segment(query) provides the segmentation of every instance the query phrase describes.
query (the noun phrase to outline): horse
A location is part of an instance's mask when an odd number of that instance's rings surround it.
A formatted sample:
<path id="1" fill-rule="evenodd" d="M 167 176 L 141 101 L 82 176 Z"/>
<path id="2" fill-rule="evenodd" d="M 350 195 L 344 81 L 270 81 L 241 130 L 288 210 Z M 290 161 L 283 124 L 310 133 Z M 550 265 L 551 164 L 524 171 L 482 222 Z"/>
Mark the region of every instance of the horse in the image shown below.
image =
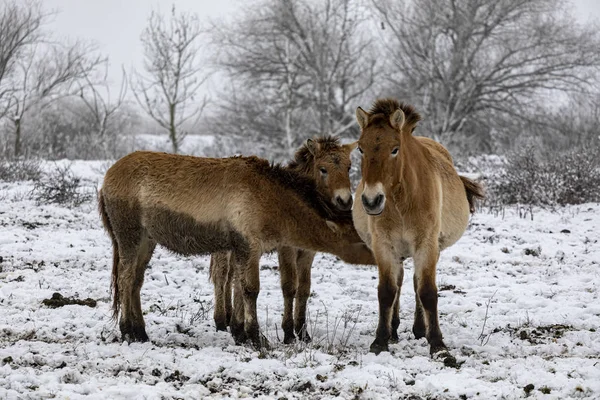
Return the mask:
<path id="1" fill-rule="evenodd" d="M 99 192 L 99 210 L 103 224 L 111 239 L 113 250 L 112 285 L 114 320 L 118 319 L 122 339 L 129 341 L 148 341 L 141 306 L 140 293 L 146 268 L 157 244 L 180 255 L 198 255 L 229 251 L 235 266 L 244 306 L 241 320 L 235 320 L 233 327 L 242 327 L 243 333 L 256 347 L 269 345 L 261 341 L 256 312 L 256 300 L 260 290 L 259 273 L 259 260 L 262 253 L 284 246 L 330 252 L 344 259 L 372 259 L 372 254 L 359 237 L 354 229 L 351 216 L 331 206 L 328 198 L 319 192 L 315 181 L 295 171 L 286 169 L 257 157 L 205 158 L 154 152 L 133 152 L 119 160 L 106 172 L 102 187 Z"/>
<path id="2" fill-rule="evenodd" d="M 435 355 L 447 350 L 439 325 L 438 314 L 438 296 L 436 282 L 436 268 L 440 251 L 456 243 L 467 228 L 470 213 L 475 210 L 475 200 L 485 196 L 480 184 L 458 174 L 454 167 L 453 160 L 447 149 L 437 142 L 425 137 L 413 136 L 413 132 L 421 118 L 413 107 L 393 99 L 377 99 L 368 113 L 358 106 L 356 116 L 361 131 L 357 146 L 361 156 L 361 178 L 354 197 L 361 200 L 361 206 L 353 207 L 353 220 L 359 235 L 372 250 L 378 266 L 379 280 L 378 286 L 379 320 L 375 338 L 370 347 L 370 351 L 378 354 L 383 351 L 389 351 L 388 342 L 398 342 L 397 329 L 399 325 L 399 297 L 404 275 L 403 262 L 407 257 L 413 257 L 415 267 L 413 281 L 415 291 L 416 309 L 414 316 L 413 332 L 416 338 L 426 337 L 430 347 L 430 354 Z"/>
<path id="3" fill-rule="evenodd" d="M 298 150 L 285 168 L 308 176 L 315 180 L 319 191 L 330 198 L 330 202 L 340 210 L 350 212 L 353 203 L 349 173 L 351 166 L 350 154 L 356 147 L 356 142 L 342 146 L 338 139 L 331 136 L 325 136 L 307 140 Z M 306 308 L 311 289 L 311 268 L 316 254 L 314 251 L 284 246 L 277 249 L 278 255 L 281 287 L 284 299 L 284 309 L 282 323 L 285 344 L 293 343 L 296 339 L 295 332 L 302 341 L 309 342 L 311 339 L 306 329 Z M 233 268 L 229 267 L 230 255 L 223 253 L 211 255 L 210 276 L 215 288 L 215 302 L 214 319 L 217 330 L 226 330 L 233 312 L 231 294 L 233 279 Z"/>

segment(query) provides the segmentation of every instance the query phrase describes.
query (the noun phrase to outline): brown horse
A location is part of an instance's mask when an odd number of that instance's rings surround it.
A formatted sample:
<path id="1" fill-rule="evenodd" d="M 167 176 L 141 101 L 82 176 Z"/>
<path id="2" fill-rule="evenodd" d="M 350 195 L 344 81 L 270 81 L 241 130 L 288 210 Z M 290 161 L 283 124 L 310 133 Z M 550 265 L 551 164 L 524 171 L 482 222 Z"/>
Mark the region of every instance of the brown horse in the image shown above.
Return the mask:
<path id="1" fill-rule="evenodd" d="M 356 114 L 361 131 L 358 147 L 362 155 L 362 178 L 357 188 L 356 197 L 361 199 L 362 206 L 354 206 L 353 213 L 355 227 L 367 245 L 373 250 L 379 270 L 378 298 L 379 302 L 379 322 L 375 339 L 370 348 L 372 352 L 388 351 L 388 340 L 398 341 L 397 329 L 399 325 L 399 297 L 404 274 L 403 261 L 408 257 L 414 257 L 414 280 L 416 307 L 413 332 L 417 338 L 426 337 L 432 354 L 446 349 L 439 326 L 437 305 L 436 266 L 440 251 L 454 244 L 463 234 L 467 226 L 474 199 L 483 197 L 483 190 L 479 184 L 457 174 L 451 156 L 442 145 L 430 139 L 411 135 L 421 117 L 412 106 L 401 104 L 392 99 L 381 99 L 376 101 L 368 113 L 358 107 Z"/>
<path id="2" fill-rule="evenodd" d="M 351 185 L 349 175 L 351 165 L 350 154 L 356 147 L 356 143 L 340 145 L 338 138 L 327 136 L 308 140 L 296 153 L 293 159 L 286 168 L 310 177 L 316 181 L 319 192 L 329 197 L 334 205 L 342 211 L 350 212 L 352 205 Z M 296 338 L 294 330 L 301 340 L 310 341 L 305 325 L 307 301 L 311 291 L 311 268 L 316 252 L 285 246 L 277 249 L 278 253 L 281 284 L 284 300 L 284 311 L 282 321 L 282 327 L 284 334 L 284 343 L 288 344 L 294 342 Z M 225 253 L 212 254 L 210 268 L 210 275 L 215 287 L 215 305 L 214 318 L 217 330 L 226 330 L 232 315 L 231 289 L 233 281 L 233 268 L 229 267 L 230 255 Z M 296 303 L 294 310 L 294 299 Z"/>
<path id="3" fill-rule="evenodd" d="M 99 197 L 99 207 L 103 222 L 113 243 L 113 308 L 115 319 L 121 311 L 119 325 L 123 339 L 144 341 L 148 339 L 142 314 L 140 292 L 146 267 L 157 243 L 178 254 L 193 255 L 231 251 L 231 257 L 237 269 L 236 275 L 243 301 L 244 319 L 236 321 L 236 326 L 243 327 L 245 336 L 256 346 L 261 345 L 256 309 L 256 301 L 259 291 L 259 260 L 262 253 L 284 245 L 334 253 L 344 259 L 364 258 L 367 262 L 372 259 L 372 253 L 359 238 L 347 213 L 343 213 L 330 205 L 329 200 L 318 191 L 315 181 L 303 175 L 255 157 L 237 157 L 222 159 L 202 158 L 151 152 L 135 152 L 117 161 L 107 172 Z"/>

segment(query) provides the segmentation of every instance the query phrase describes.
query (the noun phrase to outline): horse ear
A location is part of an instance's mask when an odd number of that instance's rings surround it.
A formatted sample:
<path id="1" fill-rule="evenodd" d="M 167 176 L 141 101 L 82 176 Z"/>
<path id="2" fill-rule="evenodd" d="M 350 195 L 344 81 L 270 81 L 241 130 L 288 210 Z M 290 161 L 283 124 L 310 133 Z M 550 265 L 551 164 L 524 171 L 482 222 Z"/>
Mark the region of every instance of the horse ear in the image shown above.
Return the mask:
<path id="1" fill-rule="evenodd" d="M 404 112 L 400 109 L 398 109 L 391 115 L 390 119 L 390 123 L 392 127 L 396 129 L 401 130 L 405 122 L 405 116 Z"/>
<path id="2" fill-rule="evenodd" d="M 354 142 L 347 144 L 343 145 L 342 147 L 349 153 L 350 153 L 357 148 L 358 144 L 358 141 L 354 141 Z"/>
<path id="3" fill-rule="evenodd" d="M 357 121 L 362 130 L 363 129 L 367 126 L 369 118 L 369 114 L 365 111 L 360 107 L 359 106 L 356 110 L 356 115 Z"/>
<path id="4" fill-rule="evenodd" d="M 335 222 L 328 220 L 326 220 L 326 223 L 331 230 L 335 233 L 339 235 L 343 234 L 341 229 Z"/>
<path id="5" fill-rule="evenodd" d="M 319 143 L 314 140 L 309 138 L 306 142 L 306 146 L 310 153 L 314 156 L 316 156 L 316 153 L 319 151 L 320 147 Z"/>

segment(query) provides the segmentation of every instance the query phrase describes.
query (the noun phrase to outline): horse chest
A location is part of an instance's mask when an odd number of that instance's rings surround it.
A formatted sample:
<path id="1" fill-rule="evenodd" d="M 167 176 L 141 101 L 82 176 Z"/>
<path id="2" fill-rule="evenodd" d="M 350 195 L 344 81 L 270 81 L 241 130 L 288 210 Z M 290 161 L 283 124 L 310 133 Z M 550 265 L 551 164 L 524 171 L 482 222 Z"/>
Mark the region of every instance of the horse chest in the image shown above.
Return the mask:
<path id="1" fill-rule="evenodd" d="M 396 259 L 405 259 L 413 256 L 413 247 L 408 241 L 401 239 L 390 242 L 390 250 L 394 255 Z"/>
<path id="2" fill-rule="evenodd" d="M 396 226 L 396 229 L 377 229 L 373 234 L 379 244 L 388 249 L 394 256 L 394 258 L 401 258 L 403 259 L 411 257 L 414 253 L 413 236 L 410 230 L 402 229 L 402 226 Z"/>

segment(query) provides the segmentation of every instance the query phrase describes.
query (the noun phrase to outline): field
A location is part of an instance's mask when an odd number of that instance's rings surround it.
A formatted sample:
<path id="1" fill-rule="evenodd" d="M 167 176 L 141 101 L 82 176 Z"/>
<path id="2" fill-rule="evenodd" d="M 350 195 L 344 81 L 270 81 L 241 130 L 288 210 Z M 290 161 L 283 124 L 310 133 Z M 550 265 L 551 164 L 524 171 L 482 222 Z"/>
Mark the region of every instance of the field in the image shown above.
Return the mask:
<path id="1" fill-rule="evenodd" d="M 312 269 L 313 291 L 309 304 L 311 344 L 283 345 L 280 325 L 283 305 L 275 254 L 265 255 L 261 261 L 261 291 L 258 303 L 262 330 L 274 347 L 264 353 L 234 344 L 229 334 L 215 331 L 212 319 L 212 286 L 208 279 L 208 257 L 183 258 L 158 248 L 146 274 L 141 299 L 151 343 L 121 343 L 109 309 L 111 248 L 97 215 L 95 195 L 78 206 L 38 205 L 30 197 L 32 182 L 0 183 L 0 399 L 86 398 L 147 399 L 239 398 L 310 399 L 326 398 L 387 399 L 600 398 L 600 204 L 588 204 L 552 210 L 507 208 L 493 211 L 483 209 L 473 216 L 467 232 L 457 244 L 442 253 L 438 268 L 440 323 L 446 342 L 458 363 L 449 366 L 430 358 L 425 339 L 415 340 L 411 332 L 414 303 L 411 260 L 407 261 L 401 300 L 400 342 L 378 357 L 367 352 L 377 324 L 377 271 L 375 266 L 350 266 L 330 255 L 319 254 Z M 72 168 L 82 179 L 91 194 L 100 183 L 105 162 L 75 162 Z M 55 293 L 86 303 L 53 308 L 41 303 Z"/>

